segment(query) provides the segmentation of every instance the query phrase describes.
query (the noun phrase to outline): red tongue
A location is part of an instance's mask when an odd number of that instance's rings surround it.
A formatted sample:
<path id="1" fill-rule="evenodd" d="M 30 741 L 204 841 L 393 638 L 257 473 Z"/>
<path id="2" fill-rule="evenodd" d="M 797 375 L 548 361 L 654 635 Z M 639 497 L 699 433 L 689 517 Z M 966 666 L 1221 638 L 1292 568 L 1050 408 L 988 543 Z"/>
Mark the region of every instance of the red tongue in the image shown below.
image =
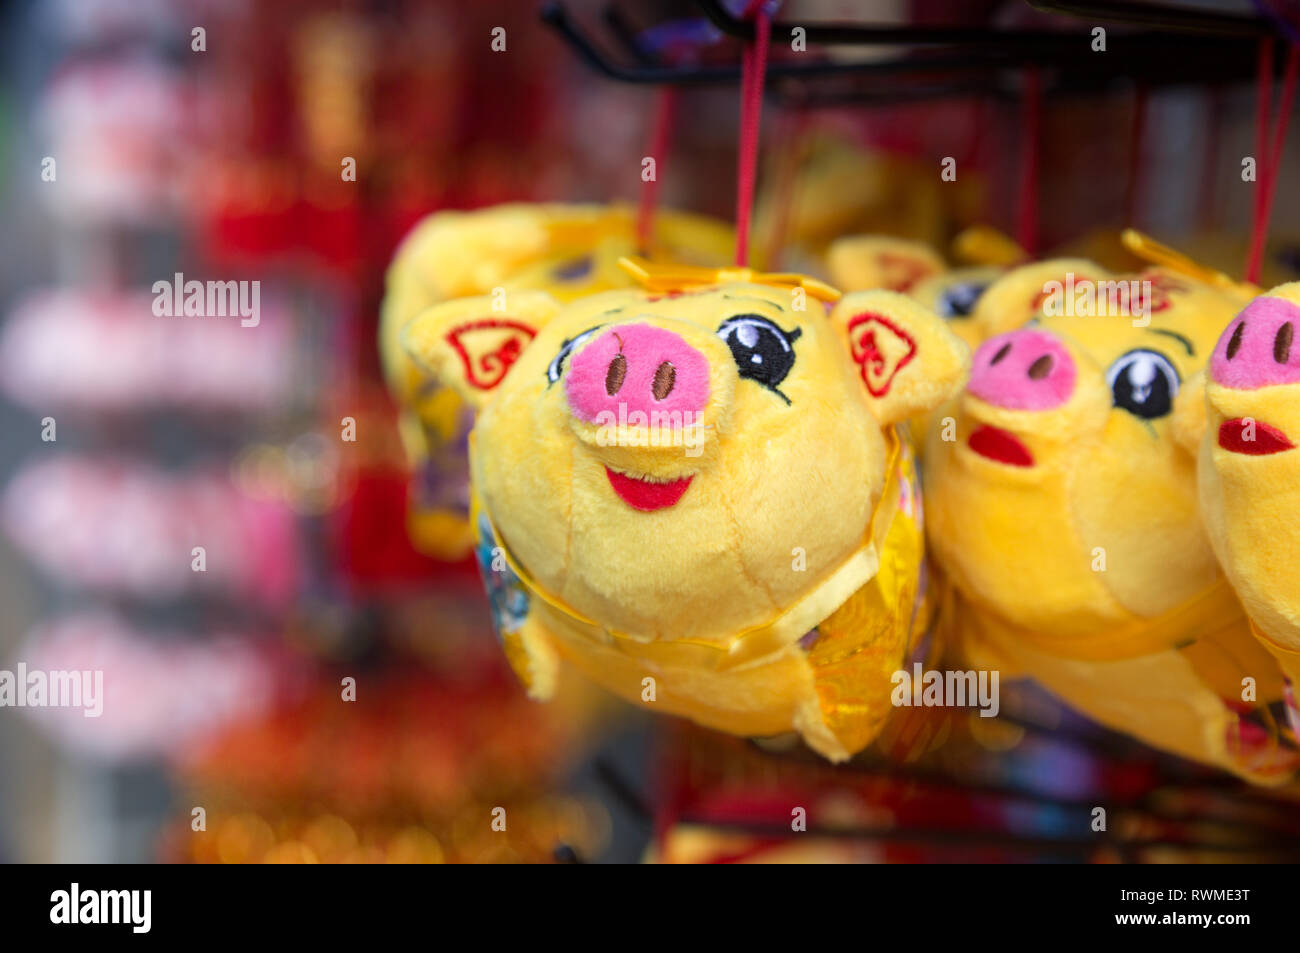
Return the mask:
<path id="1" fill-rule="evenodd" d="M 677 480 L 665 483 L 659 483 L 635 478 L 612 470 L 606 466 L 607 477 L 613 489 L 624 502 L 640 511 L 654 511 L 671 506 L 678 502 L 693 479 L 693 475 Z"/>
<path id="2" fill-rule="evenodd" d="M 1265 423 L 1257 421 L 1250 425 L 1242 418 L 1223 421 L 1219 429 L 1218 440 L 1220 446 L 1228 451 L 1251 455 L 1267 455 L 1291 449 L 1295 446 L 1282 431 Z"/>
<path id="3" fill-rule="evenodd" d="M 968 444 L 973 451 L 992 460 L 1009 465 L 1023 467 L 1032 467 L 1034 462 L 1032 455 L 1026 446 L 1013 434 L 1003 429 L 985 425 L 980 427 L 972 433 L 968 440 Z"/>

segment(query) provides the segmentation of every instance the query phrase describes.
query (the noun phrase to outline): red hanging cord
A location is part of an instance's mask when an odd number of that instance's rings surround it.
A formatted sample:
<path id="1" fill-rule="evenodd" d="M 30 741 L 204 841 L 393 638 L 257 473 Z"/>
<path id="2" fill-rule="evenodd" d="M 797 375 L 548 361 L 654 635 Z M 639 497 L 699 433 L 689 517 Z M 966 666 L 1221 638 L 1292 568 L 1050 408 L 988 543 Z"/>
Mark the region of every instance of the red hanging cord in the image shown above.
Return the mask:
<path id="1" fill-rule="evenodd" d="M 1246 276 L 1246 280 L 1252 283 L 1258 283 L 1271 216 L 1279 170 L 1283 154 L 1287 127 L 1294 100 L 1297 78 L 1300 73 L 1300 48 L 1292 44 L 1288 50 L 1283 82 L 1272 146 L 1269 152 L 1267 165 L 1262 171 L 1257 167 L 1256 190 L 1257 194 L 1256 211 Z M 1266 137 L 1257 129 L 1257 143 Z M 1270 77 L 1271 81 L 1271 58 L 1270 54 Z"/>
<path id="2" fill-rule="evenodd" d="M 665 86 L 658 91 L 647 156 L 653 157 L 655 164 L 655 175 L 653 179 L 643 182 L 637 220 L 637 238 L 640 251 L 649 257 L 653 247 L 654 220 L 659 194 L 659 180 L 663 172 L 668 151 L 671 145 L 671 135 L 676 116 L 679 90 L 673 86 Z"/>
<path id="3" fill-rule="evenodd" d="M 1040 128 L 1043 97 L 1041 75 L 1038 69 L 1029 69 L 1025 77 L 1025 92 L 1022 107 L 1022 147 L 1020 159 L 1021 185 L 1017 233 L 1019 243 L 1032 258 L 1037 255 L 1038 237 L 1039 201 L 1038 188 L 1040 153 Z"/>
<path id="4" fill-rule="evenodd" d="M 1284 151 L 1287 128 L 1294 101 L 1298 75 L 1300 75 L 1300 47 L 1292 45 L 1288 50 L 1284 73 L 1282 93 L 1279 105 L 1268 171 L 1268 191 L 1265 201 L 1265 211 L 1264 230 L 1266 234 Z"/>
<path id="5" fill-rule="evenodd" d="M 750 224 L 755 184 L 762 101 L 770 35 L 770 15 L 760 9 L 755 15 L 755 37 L 752 45 L 747 45 L 742 57 L 742 79 L 737 184 L 736 238 L 736 265 L 742 267 L 747 266 Z"/>

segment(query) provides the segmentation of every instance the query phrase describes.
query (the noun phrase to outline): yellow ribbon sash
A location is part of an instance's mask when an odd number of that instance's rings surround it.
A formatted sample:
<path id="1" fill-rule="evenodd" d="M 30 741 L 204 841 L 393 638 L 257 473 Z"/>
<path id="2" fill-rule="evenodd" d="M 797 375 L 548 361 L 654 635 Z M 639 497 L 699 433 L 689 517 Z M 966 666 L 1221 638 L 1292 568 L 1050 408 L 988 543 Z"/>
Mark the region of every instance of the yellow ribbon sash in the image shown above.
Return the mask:
<path id="1" fill-rule="evenodd" d="M 891 591 L 899 588 L 900 581 L 909 579 L 914 593 L 922 556 L 918 519 L 905 534 L 898 522 L 906 499 L 914 492 L 907 479 L 910 460 L 905 440 L 893 427 L 885 431 L 888 447 L 886 481 L 861 545 L 817 588 L 771 620 L 715 640 L 692 639 L 656 640 L 608 628 L 579 612 L 542 585 L 517 561 L 477 493 L 471 492 L 471 523 L 491 536 L 480 540 L 480 547 L 496 548 L 531 599 L 536 597 L 553 609 L 567 622 L 570 630 L 598 643 L 613 646 L 635 658 L 663 665 L 697 666 L 723 671 L 757 661 L 796 642 L 833 614 L 886 567 Z M 474 454 L 474 434 L 470 434 L 470 453 Z"/>
<path id="2" fill-rule="evenodd" d="M 621 258 L 618 262 L 621 268 L 648 291 L 656 293 L 665 293 L 728 283 L 750 283 L 802 289 L 810 296 L 824 302 L 836 302 L 842 294 L 830 285 L 808 276 L 796 273 L 766 273 L 744 267 L 713 268 L 653 263 L 643 258 L 634 256 Z"/>

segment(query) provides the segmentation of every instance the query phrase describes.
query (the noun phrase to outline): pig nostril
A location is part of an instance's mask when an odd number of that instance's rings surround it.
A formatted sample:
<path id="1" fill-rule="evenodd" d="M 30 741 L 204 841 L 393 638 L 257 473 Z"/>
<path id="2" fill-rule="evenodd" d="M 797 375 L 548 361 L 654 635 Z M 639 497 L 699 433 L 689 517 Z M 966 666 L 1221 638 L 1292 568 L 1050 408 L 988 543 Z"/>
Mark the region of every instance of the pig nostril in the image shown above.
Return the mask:
<path id="1" fill-rule="evenodd" d="M 608 367 L 605 384 L 607 394 L 611 396 L 615 395 L 623 385 L 627 372 L 627 361 L 623 354 L 617 354 L 611 361 Z"/>
<path id="2" fill-rule="evenodd" d="M 1008 355 L 1012 346 L 1010 342 L 1007 342 L 1001 347 L 990 361 L 990 365 L 996 365 Z"/>
<path id="3" fill-rule="evenodd" d="M 1051 355 L 1044 354 L 1037 359 L 1029 367 L 1027 372 L 1030 379 L 1036 380 L 1040 380 L 1048 376 L 1052 369 L 1053 365 L 1053 360 Z"/>
<path id="4" fill-rule="evenodd" d="M 1243 321 L 1238 324 L 1230 338 L 1226 350 L 1226 357 L 1230 360 L 1235 357 L 1240 348 L 1244 331 L 1245 322 Z"/>
<path id="5" fill-rule="evenodd" d="M 1293 336 L 1293 326 L 1292 322 L 1286 322 L 1278 329 L 1274 343 L 1274 359 L 1279 364 L 1286 364 L 1289 360 Z"/>
<path id="6" fill-rule="evenodd" d="M 671 393 L 675 385 L 676 373 L 674 366 L 670 363 L 665 361 L 658 366 L 655 373 L 652 388 L 652 393 L 656 400 L 662 401 Z"/>

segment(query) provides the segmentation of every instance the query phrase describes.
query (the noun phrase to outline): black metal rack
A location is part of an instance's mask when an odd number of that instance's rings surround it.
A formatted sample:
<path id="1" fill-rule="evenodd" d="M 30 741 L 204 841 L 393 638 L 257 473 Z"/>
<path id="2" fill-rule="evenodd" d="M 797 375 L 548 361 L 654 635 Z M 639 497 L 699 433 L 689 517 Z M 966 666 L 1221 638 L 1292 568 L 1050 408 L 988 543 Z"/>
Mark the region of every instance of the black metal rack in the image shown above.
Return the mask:
<path id="1" fill-rule="evenodd" d="M 1268 19 L 1176 7 L 1105 0 L 1027 0 L 1033 8 L 1060 16 L 1059 29 L 1007 29 L 774 20 L 770 25 L 772 50 L 788 46 L 797 34 L 807 45 L 807 52 L 773 58 L 767 70 L 770 94 L 779 101 L 801 105 L 873 104 L 948 97 L 1015 96 L 1015 73 L 1037 67 L 1044 75 L 1044 91 L 1049 94 L 1093 93 L 1123 79 L 1150 87 L 1177 85 L 1223 85 L 1249 80 L 1256 70 L 1259 40 L 1279 33 Z M 738 47 L 754 37 L 754 23 L 733 16 L 719 0 L 695 0 L 700 24 L 710 26 L 714 43 L 701 45 L 691 63 L 659 56 L 640 41 L 645 29 L 663 24 L 636 25 L 636 4 L 614 0 L 603 9 L 611 43 L 599 43 L 560 0 L 544 3 L 541 16 L 590 68 L 610 79 L 630 84 L 701 86 L 739 83 Z M 820 47 L 869 46 L 890 51 L 888 56 L 845 61 L 827 56 Z M 1106 27 L 1106 52 L 1092 51 L 1092 28 Z M 607 44 L 620 52 L 611 56 Z"/>

